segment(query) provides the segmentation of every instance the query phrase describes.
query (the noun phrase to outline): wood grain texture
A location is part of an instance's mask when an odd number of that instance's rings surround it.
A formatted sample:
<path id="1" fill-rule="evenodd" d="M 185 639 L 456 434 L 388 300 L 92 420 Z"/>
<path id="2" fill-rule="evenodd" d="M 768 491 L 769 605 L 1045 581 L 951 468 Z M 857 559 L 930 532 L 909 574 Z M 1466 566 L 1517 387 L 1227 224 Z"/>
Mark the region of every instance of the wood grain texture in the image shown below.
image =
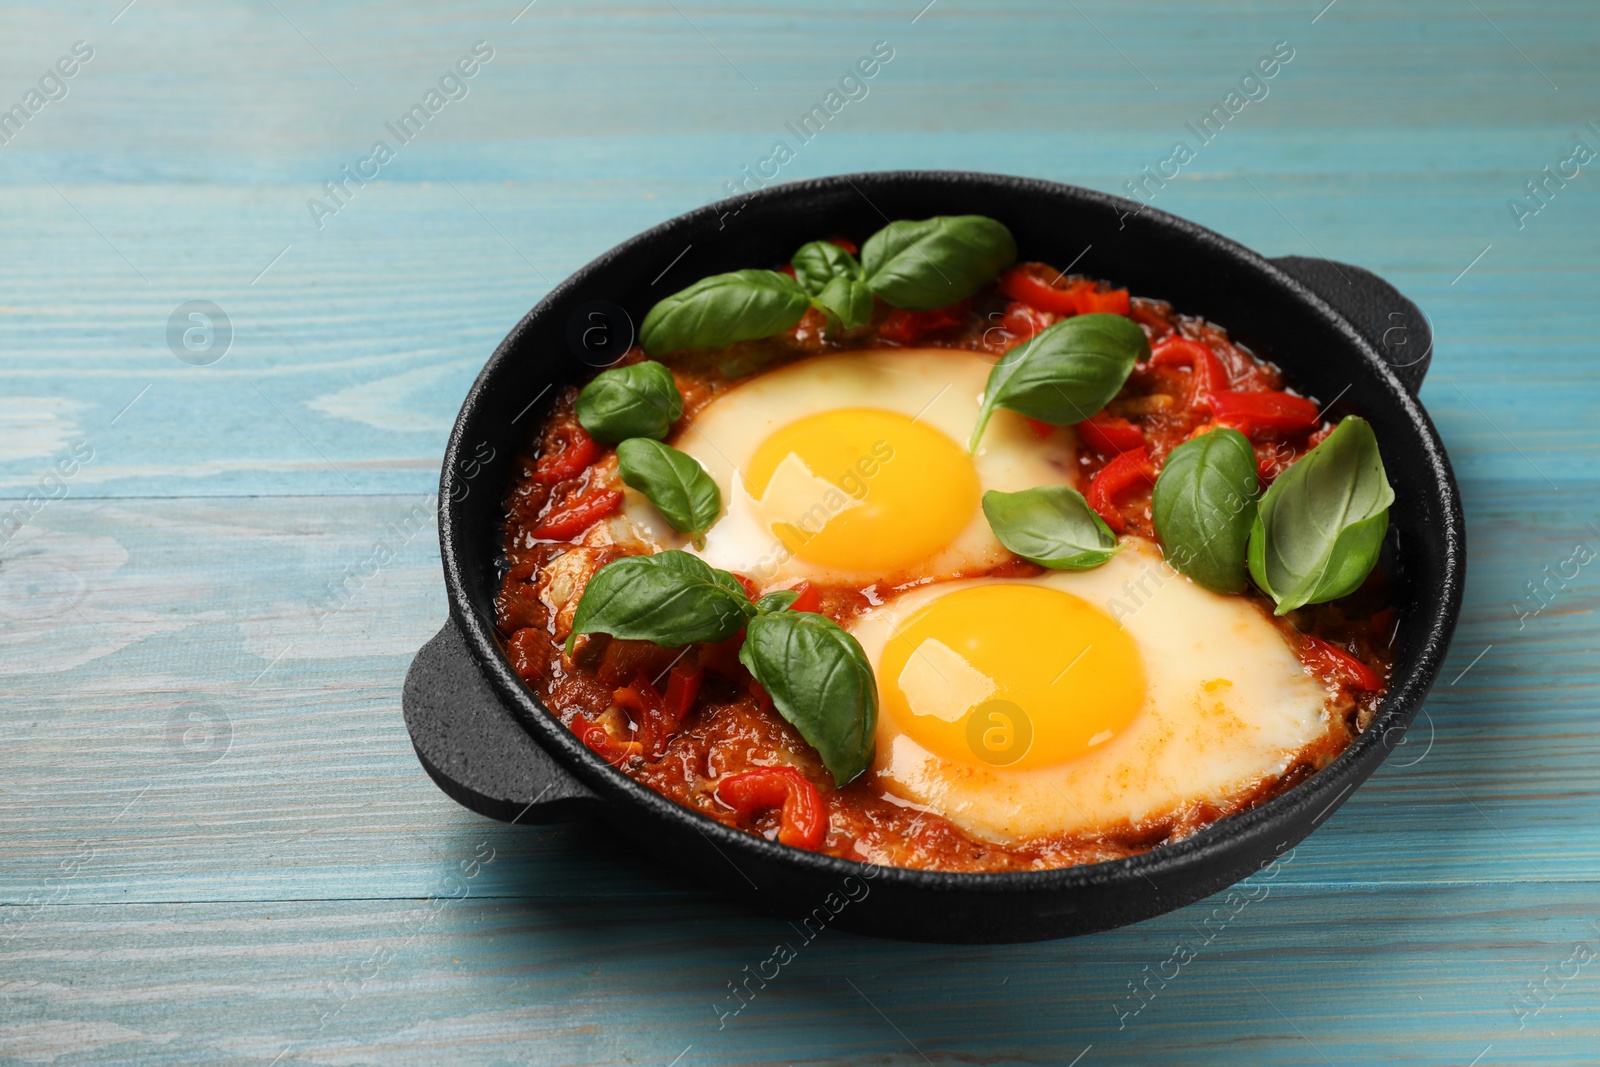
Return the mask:
<path id="1" fill-rule="evenodd" d="M 1600 1027 L 1600 916 L 1600 626 L 1594 565 L 1563 581 L 1537 615 L 1528 588 L 1599 537 L 1596 176 L 1589 167 L 1531 201 L 1523 185 L 1567 157 L 1574 137 L 1600 148 L 1600 27 L 1588 2 L 1049 3 L 573 4 L 244 3 L 12 4 L 0 37 L 0 108 L 18 101 L 76 40 L 96 54 L 0 151 L 0 509 L 27 509 L 0 562 L 0 1064 L 173 1064 L 932 1063 L 1591 1064 Z M 1270 254 L 1325 255 L 1378 270 L 1429 312 L 1437 348 L 1423 398 L 1449 446 L 1467 505 L 1471 559 L 1466 608 L 1448 666 L 1412 738 L 1277 875 L 1139 926 L 1077 941 L 1000 948 L 912 946 L 826 932 L 735 1016 L 729 990 L 794 930 L 631 860 L 601 827 L 509 828 L 477 818 L 440 795 L 415 763 L 398 709 L 404 667 L 445 615 L 430 501 L 445 433 L 469 382 L 507 328 L 569 271 L 646 226 L 716 198 L 880 39 L 895 58 L 781 173 L 787 179 L 864 169 L 946 166 L 1036 175 L 1119 193 L 1281 40 L 1295 58 L 1153 201 Z M 479 39 L 495 56 L 395 159 L 318 228 L 306 205 Z M 179 363 L 168 347 L 168 316 L 189 299 L 220 304 L 234 331 L 228 355 L 208 367 Z M 94 454 L 60 482 L 48 472 L 77 446 Z M 380 545 L 396 557 L 370 577 L 360 567 Z M 1508 198 L 1540 207 L 1519 226 Z"/>
<path id="2" fill-rule="evenodd" d="M 1566 960 L 1576 939 L 1594 943 L 1592 896 L 1575 887 L 1293 887 L 1260 895 L 1226 921 L 1195 909 L 1094 938 L 1005 949 L 897 945 L 826 931 L 807 944 L 782 920 L 735 916 L 692 900 L 480 899 L 471 880 L 434 898 L 235 905 L 115 905 L 53 908 L 9 944 L 5 993 L 17 1017 L 8 1034 L 42 1050 L 52 1040 L 72 1063 L 170 1062 L 244 1066 L 263 1063 L 385 1065 L 572 1063 L 808 1064 L 813 1063 L 1066 1063 L 1092 1045 L 1082 1062 L 1141 1064 L 1230 1056 L 1255 1064 L 1350 1063 L 1467 1064 L 1487 1047 L 1516 1063 L 1581 1063 L 1593 1051 L 1593 1019 L 1600 997 L 1584 970 L 1519 1030 L 1510 993 Z M 755 969 L 779 941 L 791 944 L 797 955 L 764 989 L 752 980 L 742 1008 L 727 987 Z M 1164 967 L 1180 944 L 1194 956 Z M 603 864 L 612 876 L 653 877 Z M 482 836 L 463 835 L 469 853 Z"/>

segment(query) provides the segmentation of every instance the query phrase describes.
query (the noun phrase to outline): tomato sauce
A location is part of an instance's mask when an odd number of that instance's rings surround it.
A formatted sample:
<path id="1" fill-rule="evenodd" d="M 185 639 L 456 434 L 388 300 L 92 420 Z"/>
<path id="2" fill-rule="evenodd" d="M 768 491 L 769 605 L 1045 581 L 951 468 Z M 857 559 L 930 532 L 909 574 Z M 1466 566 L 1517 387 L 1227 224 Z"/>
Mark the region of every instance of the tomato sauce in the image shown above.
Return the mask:
<path id="1" fill-rule="evenodd" d="M 1273 619 L 1331 695 L 1328 729 L 1284 774 L 1223 805 L 1200 802 L 1146 823 L 1002 846 L 973 837 L 945 819 L 888 793 L 871 771 L 837 789 L 814 751 L 778 713 L 738 660 L 739 639 L 676 649 L 592 634 L 580 640 L 570 661 L 561 650 L 583 588 L 600 566 L 648 547 L 619 538 L 610 521 L 623 500 L 615 453 L 588 439 L 572 412 L 577 389 L 569 388 L 557 399 L 516 460 L 505 500 L 503 576 L 496 602 L 498 632 L 512 666 L 560 721 L 617 770 L 680 804 L 733 827 L 847 858 L 918 868 L 964 871 L 1043 869 L 1119 858 L 1182 838 L 1222 817 L 1269 799 L 1326 765 L 1371 721 L 1387 683 L 1396 618 L 1380 567 L 1354 595 Z M 871 323 L 837 337 L 827 335 L 822 314 L 811 310 L 788 335 L 676 357 L 673 373 L 685 404 L 676 434 L 715 396 L 743 377 L 821 352 L 897 345 L 964 349 L 997 357 L 1067 315 L 1101 310 L 1125 314 L 1143 327 L 1153 348 L 1105 410 L 1079 426 L 1077 486 L 1113 528 L 1155 540 L 1150 510 L 1152 481 L 1169 451 L 1196 433 L 1219 423 L 1236 427 L 1252 439 L 1263 487 L 1333 429 L 1314 402 L 1291 392 L 1278 369 L 1232 341 L 1224 328 L 1087 278 L 1065 278 L 1044 264 L 1023 264 L 968 301 L 924 313 L 879 307 Z M 902 590 L 807 583 L 804 606 L 844 623 Z M 1019 559 L 980 574 L 997 577 L 1036 575 L 1043 568 Z M 1252 589 L 1245 593 L 1272 619 L 1270 602 Z M 1039 422 L 1041 438 L 1060 431 Z M 718 792 L 737 775 L 739 788 Z M 645 358 L 635 349 L 622 362 Z"/>

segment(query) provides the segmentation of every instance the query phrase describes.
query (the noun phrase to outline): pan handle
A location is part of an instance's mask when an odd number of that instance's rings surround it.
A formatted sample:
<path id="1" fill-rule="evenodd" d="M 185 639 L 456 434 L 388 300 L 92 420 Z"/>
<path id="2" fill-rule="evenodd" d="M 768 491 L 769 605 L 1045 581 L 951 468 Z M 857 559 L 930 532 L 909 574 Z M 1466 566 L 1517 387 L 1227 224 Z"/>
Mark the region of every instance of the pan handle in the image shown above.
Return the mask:
<path id="1" fill-rule="evenodd" d="M 563 822 L 597 815 L 602 802 L 549 756 L 500 702 L 471 657 L 466 641 L 452 618 L 418 653 L 406 674 L 402 702 L 406 723 L 422 766 L 445 793 L 469 809 L 500 821 L 525 824 Z"/>
<path id="2" fill-rule="evenodd" d="M 1433 345 L 1431 326 L 1423 311 L 1382 278 L 1362 268 L 1325 259 L 1297 256 L 1274 258 L 1271 262 L 1319 295 L 1358 329 L 1380 354 L 1400 381 L 1414 395 L 1419 391 L 1431 360 Z"/>

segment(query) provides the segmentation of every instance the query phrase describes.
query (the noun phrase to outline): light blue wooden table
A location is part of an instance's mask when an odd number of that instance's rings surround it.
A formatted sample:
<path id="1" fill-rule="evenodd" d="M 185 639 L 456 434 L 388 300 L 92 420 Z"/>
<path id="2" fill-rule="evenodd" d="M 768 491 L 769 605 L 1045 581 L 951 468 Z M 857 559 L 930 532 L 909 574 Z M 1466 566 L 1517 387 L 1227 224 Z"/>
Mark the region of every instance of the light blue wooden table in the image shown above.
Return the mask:
<path id="1" fill-rule="evenodd" d="M 0 152 L 0 496 L 0 635 L 0 1062 L 22 1064 L 416 1065 L 854 1063 L 1595 1064 L 1600 1056 L 1600 619 L 1600 566 L 1576 563 L 1600 548 L 1599 452 L 1600 163 L 1571 164 L 1574 139 L 1600 150 L 1600 21 L 1591 2 L 1006 3 L 603 3 L 507 0 L 448 5 L 247 0 L 98 0 L 4 5 L 0 54 Z M 1280 40 L 1294 56 L 1154 200 L 1269 254 L 1326 255 L 1380 271 L 1429 311 L 1438 344 L 1424 398 L 1452 452 L 1468 507 L 1472 566 L 1453 656 L 1410 741 L 1244 905 L 1217 898 L 1129 929 L 1080 940 L 1009 947 L 919 947 L 828 932 L 736 1017 L 717 1022 L 727 987 L 791 931 L 647 867 L 597 828 L 508 829 L 449 802 L 418 769 L 399 712 L 403 671 L 446 612 L 430 510 L 446 428 L 476 370 L 511 324 L 568 272 L 641 228 L 719 197 L 881 40 L 894 57 L 779 174 L 780 180 L 864 169 L 947 166 L 1034 175 L 1114 191 L 1164 159 Z M 387 131 L 481 40 L 491 51 L 407 143 Z M 183 346 L 190 300 L 221 308 Z M 345 167 L 377 177 L 325 198 Z"/>

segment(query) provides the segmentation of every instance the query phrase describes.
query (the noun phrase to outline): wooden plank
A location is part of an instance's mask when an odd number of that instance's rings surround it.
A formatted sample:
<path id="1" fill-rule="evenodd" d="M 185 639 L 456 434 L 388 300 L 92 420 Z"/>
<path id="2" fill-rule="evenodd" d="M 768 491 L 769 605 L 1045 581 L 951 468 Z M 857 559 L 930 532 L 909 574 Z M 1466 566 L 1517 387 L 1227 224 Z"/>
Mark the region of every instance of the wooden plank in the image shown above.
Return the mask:
<path id="1" fill-rule="evenodd" d="M 125 1063 L 291 1064 L 584 1063 L 592 1064 L 1067 1063 L 1090 1048 L 1082 1063 L 1237 1062 L 1266 1065 L 1322 1063 L 1578 1063 L 1591 1054 L 1600 1011 L 1595 962 L 1568 962 L 1600 948 L 1593 887 L 1530 884 L 1433 887 L 1307 887 L 1261 882 L 1130 929 L 1067 942 L 993 947 L 909 946 L 825 930 L 808 942 L 788 924 L 688 898 L 626 901 L 583 893 L 516 902 L 479 897 L 479 883 L 503 861 L 487 837 L 462 835 L 462 859 L 492 858 L 476 877 L 442 862 L 424 896 L 409 900 L 61 906 L 31 917 L 6 946 L 0 1043 L 18 1062 Z M 785 966 L 763 965 L 781 942 L 795 954 Z M 752 980 L 741 998 L 727 988 L 762 969 L 771 981 Z M 1546 984 L 1540 1001 L 1528 995 L 1528 983 Z"/>
<path id="2" fill-rule="evenodd" d="M 244 186 L 319 163 L 308 177 L 320 185 L 328 159 L 361 150 L 474 40 L 485 39 L 497 50 L 464 99 L 447 105 L 414 148 L 467 148 L 467 168 L 487 157 L 514 174 L 569 165 L 584 177 L 692 168 L 714 160 L 697 139 L 743 140 L 748 151 L 764 150 L 785 119 L 815 103 L 876 39 L 890 40 L 897 52 L 866 98 L 839 114 L 839 128 L 913 134 L 926 143 L 952 131 L 1092 132 L 1094 144 L 1054 143 L 1051 154 L 1064 162 L 1125 130 L 1159 136 L 1213 105 L 1275 41 L 1288 39 L 1297 52 L 1260 108 L 1250 105 L 1238 120 L 1278 129 L 1438 127 L 1442 120 L 1485 127 L 1571 122 L 1541 70 L 1574 97 L 1595 89 L 1591 28 L 1583 1 L 1480 5 L 1493 23 L 1468 6 L 1433 0 L 1396 10 L 1346 5 L 1312 22 L 1321 5 L 1263 8 L 1237 0 L 1196 8 L 1176 0 L 1127 6 L 1100 1 L 1072 7 L 1040 1 L 979 6 L 940 3 L 914 22 L 922 5 L 883 8 L 838 0 L 790 10 L 710 0 L 677 7 L 609 4 L 579 9 L 537 4 L 513 23 L 518 6 L 482 0 L 426 13 L 392 0 L 356 6 L 295 3 L 194 13 L 158 5 L 128 13 L 115 22 L 94 4 L 21 5 L 7 43 L 7 69 L 42 70 L 72 39 L 90 37 L 100 50 L 65 100 L 44 110 L 17 148 L 20 163 L 44 162 L 62 172 L 90 157 L 117 180 L 217 180 Z M 678 138 L 678 152 L 615 151 L 602 158 L 529 150 L 519 142 L 663 134 Z M 1395 157 L 1343 152 L 1355 169 L 1384 169 Z M 613 62 L 595 61 L 599 39 Z"/>
<path id="3" fill-rule="evenodd" d="M 0 218 L 22 253 L 0 263 L 0 350 L 11 392 L 0 406 L 0 497 L 27 497 L 75 440 L 87 440 L 95 455 L 68 483 L 72 496 L 426 492 L 435 484 L 440 445 L 472 378 L 503 333 L 559 278 L 610 244 L 695 202 L 635 199 L 622 190 L 585 197 L 573 182 L 526 186 L 457 182 L 484 218 L 444 185 L 383 187 L 325 233 L 303 232 L 260 204 L 263 190 L 161 187 L 73 187 L 68 194 L 154 281 L 149 287 L 51 190 L 22 189 L 0 201 Z M 1595 274 L 1576 265 L 1600 216 L 1593 196 L 1550 205 L 1566 214 L 1539 233 L 1507 234 L 1502 204 L 1479 177 L 1435 182 L 1436 203 L 1469 216 L 1446 241 L 1405 202 L 1385 202 L 1383 183 L 1329 176 L 1297 182 L 1260 177 L 1281 217 L 1239 179 L 1196 180 L 1163 203 L 1270 252 L 1330 255 L 1385 271 L 1429 312 L 1438 334 L 1432 376 L 1423 393 L 1463 478 L 1548 478 L 1556 486 L 1587 476 L 1597 454 L 1588 414 L 1600 400 L 1588 327 L 1577 313 L 1595 293 Z M 232 349 L 214 366 L 186 366 L 167 349 L 167 321 L 181 303 L 200 298 L 217 303 L 232 321 Z M 225 265 L 195 251 L 203 233 L 234 229 Z M 111 221 L 131 199 L 152 236 L 125 235 Z M 1453 287 L 1451 280 L 1489 243 L 1493 250 Z M 253 287 L 249 282 L 288 244 L 291 249 Z M 450 264 L 448 271 L 410 269 L 407 263 Z M 88 275 L 74 293 L 62 273 Z M 39 270 L 49 248 L 61 266 Z M 292 204 L 293 188 L 272 193 Z"/>

